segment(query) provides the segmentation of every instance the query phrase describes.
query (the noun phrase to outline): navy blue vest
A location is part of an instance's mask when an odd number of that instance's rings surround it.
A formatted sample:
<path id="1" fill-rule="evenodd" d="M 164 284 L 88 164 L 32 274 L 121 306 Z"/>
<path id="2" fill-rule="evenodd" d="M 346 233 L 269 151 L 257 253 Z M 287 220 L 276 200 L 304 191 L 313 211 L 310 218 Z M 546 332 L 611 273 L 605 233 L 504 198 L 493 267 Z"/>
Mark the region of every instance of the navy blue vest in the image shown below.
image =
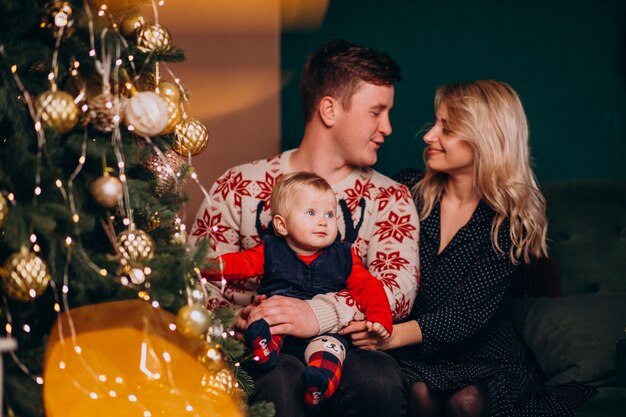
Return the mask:
<path id="1" fill-rule="evenodd" d="M 320 294 L 339 291 L 346 288 L 346 281 L 351 272 L 352 264 L 351 244 L 337 240 L 330 246 L 324 249 L 322 253 L 312 262 L 308 265 L 298 258 L 295 252 L 291 249 L 283 238 L 268 235 L 262 237 L 264 245 L 264 275 L 257 292 L 268 296 L 277 295 L 288 296 L 304 300 Z"/>

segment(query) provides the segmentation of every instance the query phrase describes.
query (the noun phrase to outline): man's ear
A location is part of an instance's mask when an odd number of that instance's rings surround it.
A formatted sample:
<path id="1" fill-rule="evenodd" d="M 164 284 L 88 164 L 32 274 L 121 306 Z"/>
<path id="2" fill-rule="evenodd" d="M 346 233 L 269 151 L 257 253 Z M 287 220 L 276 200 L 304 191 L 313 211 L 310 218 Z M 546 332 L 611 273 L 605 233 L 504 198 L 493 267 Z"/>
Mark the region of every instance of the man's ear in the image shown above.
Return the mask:
<path id="1" fill-rule="evenodd" d="M 329 96 L 324 96 L 320 101 L 318 110 L 320 114 L 321 119 L 326 126 L 329 127 L 333 126 L 335 123 L 336 112 L 338 109 L 337 107 L 339 104 L 333 97 Z"/>
<path id="2" fill-rule="evenodd" d="M 287 236 L 288 233 L 285 220 L 282 216 L 278 215 L 275 215 L 272 220 L 273 227 L 276 233 L 281 236 L 283 237 Z"/>

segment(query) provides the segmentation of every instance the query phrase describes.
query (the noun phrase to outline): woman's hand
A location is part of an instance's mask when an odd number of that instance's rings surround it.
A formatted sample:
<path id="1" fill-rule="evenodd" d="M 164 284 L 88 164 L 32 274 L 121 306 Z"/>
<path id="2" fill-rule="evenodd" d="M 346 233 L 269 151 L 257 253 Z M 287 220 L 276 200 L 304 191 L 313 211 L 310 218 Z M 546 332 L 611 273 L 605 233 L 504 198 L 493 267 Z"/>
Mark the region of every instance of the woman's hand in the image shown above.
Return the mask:
<path id="1" fill-rule="evenodd" d="M 337 333 L 344 336 L 350 335 L 353 345 L 359 348 L 369 350 L 385 350 L 391 348 L 392 338 L 393 340 L 393 334 L 389 337 L 385 338 L 375 332 L 368 331 L 368 322 L 364 321 L 354 321 Z"/>

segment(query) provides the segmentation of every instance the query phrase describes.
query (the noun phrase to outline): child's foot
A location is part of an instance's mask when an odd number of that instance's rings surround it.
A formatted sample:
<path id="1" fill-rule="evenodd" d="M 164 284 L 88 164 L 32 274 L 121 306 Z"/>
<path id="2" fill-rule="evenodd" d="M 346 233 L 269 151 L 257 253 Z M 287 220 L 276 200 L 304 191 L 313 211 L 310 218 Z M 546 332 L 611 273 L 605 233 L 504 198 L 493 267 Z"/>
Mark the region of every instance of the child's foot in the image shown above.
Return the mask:
<path id="1" fill-rule="evenodd" d="M 308 364 L 302 375 L 302 379 L 305 390 L 305 404 L 316 408 L 333 395 L 339 384 L 341 377 L 341 362 L 337 356 L 324 351 L 320 351 L 312 354 L 309 359 Z"/>
<path id="2" fill-rule="evenodd" d="M 282 336 L 272 336 L 267 322 L 263 319 L 259 319 L 251 324 L 245 332 L 244 337 L 253 354 L 257 359 L 258 365 L 264 369 L 269 369 L 276 366 L 282 342 Z"/>

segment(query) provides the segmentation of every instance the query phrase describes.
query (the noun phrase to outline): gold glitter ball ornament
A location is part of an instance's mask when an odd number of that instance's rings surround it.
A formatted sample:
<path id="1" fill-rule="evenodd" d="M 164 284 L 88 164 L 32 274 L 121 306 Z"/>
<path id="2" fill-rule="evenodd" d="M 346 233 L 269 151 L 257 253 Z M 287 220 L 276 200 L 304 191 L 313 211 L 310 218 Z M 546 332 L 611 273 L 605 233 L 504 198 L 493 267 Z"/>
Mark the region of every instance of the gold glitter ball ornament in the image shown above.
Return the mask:
<path id="1" fill-rule="evenodd" d="M 69 94 L 63 91 L 55 91 L 49 90 L 39 95 L 35 102 L 36 118 L 45 126 L 54 129 L 60 133 L 64 133 L 72 129 L 77 123 L 79 115 L 79 110 L 74 101 L 73 97 Z"/>
<path id="2" fill-rule="evenodd" d="M 118 249 L 118 253 L 120 256 L 120 263 L 123 265 L 130 265 L 134 267 L 145 261 L 152 259 L 155 252 L 155 244 L 151 237 L 145 232 L 136 228 L 135 230 L 126 230 L 120 233 L 117 237 Z"/>
<path id="3" fill-rule="evenodd" d="M 166 28 L 158 24 L 149 24 L 141 27 L 137 32 L 137 45 L 140 50 L 147 52 L 151 51 L 155 53 L 164 53 L 171 49 L 172 45 L 171 36 Z"/>
<path id="4" fill-rule="evenodd" d="M 123 188 L 121 181 L 117 178 L 106 174 L 93 181 L 90 187 L 91 194 L 96 202 L 100 205 L 107 208 L 112 208 L 118 205 L 120 199 L 122 198 Z"/>
<path id="5" fill-rule="evenodd" d="M 50 279 L 47 266 L 43 260 L 33 252 L 30 251 L 27 247 L 23 246 L 20 251 L 11 255 L 0 270 L 1 282 L 3 290 L 10 298 L 21 301 L 30 301 L 43 293 L 48 286 Z"/>
<path id="6" fill-rule="evenodd" d="M 158 86 L 158 94 L 163 97 L 168 98 L 174 101 L 180 105 L 181 92 L 179 88 L 176 84 L 169 81 L 161 81 Z"/>
<path id="7" fill-rule="evenodd" d="M 184 119 L 176 126 L 175 133 L 175 141 L 174 148 L 177 153 L 183 156 L 194 156 L 202 152 L 207 146 L 209 142 L 209 133 L 206 127 L 197 119 L 189 117 Z"/>
<path id="8" fill-rule="evenodd" d="M 155 194 L 160 198 L 169 193 L 181 191 L 187 179 L 184 170 L 186 164 L 185 160 L 172 149 L 167 149 L 162 156 L 154 154 L 145 159 L 143 163 L 146 168 L 155 176 L 156 183 L 155 188 Z"/>
<path id="9" fill-rule="evenodd" d="M 206 307 L 199 304 L 187 304 L 180 308 L 176 317 L 176 329 L 182 334 L 189 337 L 201 338 L 205 336 L 212 322 L 211 314 L 207 311 Z"/>
<path id="10" fill-rule="evenodd" d="M 197 353 L 197 357 L 200 362 L 210 371 L 216 373 L 223 369 L 225 365 L 225 359 L 224 355 L 221 350 L 220 346 L 212 343 L 207 343 L 198 349 Z"/>
<path id="11" fill-rule="evenodd" d="M 0 227 L 2 227 L 5 221 L 9 211 L 9 204 L 7 200 L 1 192 L 0 194 Z"/>
<path id="12" fill-rule="evenodd" d="M 104 132 L 111 132 L 124 118 L 124 110 L 127 100 L 125 97 L 119 97 L 107 92 L 104 92 L 96 96 L 87 100 L 90 123 L 97 129 Z"/>
<path id="13" fill-rule="evenodd" d="M 169 119 L 167 105 L 162 97 L 154 92 L 148 91 L 144 91 L 135 94 L 128 102 L 125 108 L 125 122 L 131 131 L 137 134 L 151 137 L 160 134 L 167 125 Z"/>
<path id="14" fill-rule="evenodd" d="M 164 96 L 163 97 L 167 107 L 168 120 L 165 127 L 161 133 L 164 134 L 168 134 L 172 133 L 181 120 L 182 116 L 181 106 L 178 102 L 168 97 Z"/>

